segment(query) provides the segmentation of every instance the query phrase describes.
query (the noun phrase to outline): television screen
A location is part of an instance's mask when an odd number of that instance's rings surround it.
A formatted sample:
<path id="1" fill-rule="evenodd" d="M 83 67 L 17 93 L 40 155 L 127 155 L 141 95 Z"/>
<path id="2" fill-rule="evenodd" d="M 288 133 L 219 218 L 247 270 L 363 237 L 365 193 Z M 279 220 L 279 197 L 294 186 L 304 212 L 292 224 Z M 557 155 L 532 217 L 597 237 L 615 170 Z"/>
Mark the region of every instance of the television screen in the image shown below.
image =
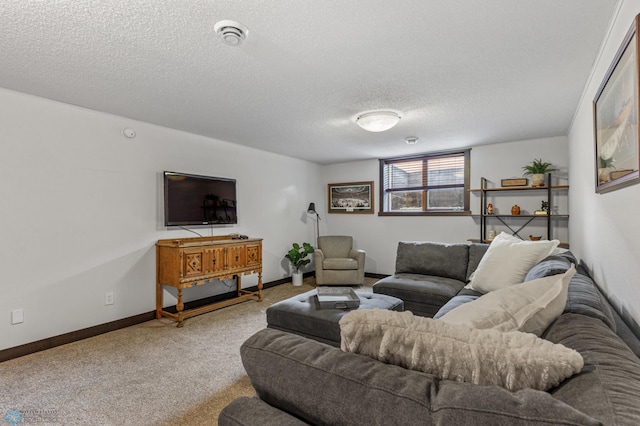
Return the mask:
<path id="1" fill-rule="evenodd" d="M 237 224 L 236 180 L 232 179 L 202 176 L 164 171 L 164 210 L 165 226 L 205 225 L 214 224 Z"/>

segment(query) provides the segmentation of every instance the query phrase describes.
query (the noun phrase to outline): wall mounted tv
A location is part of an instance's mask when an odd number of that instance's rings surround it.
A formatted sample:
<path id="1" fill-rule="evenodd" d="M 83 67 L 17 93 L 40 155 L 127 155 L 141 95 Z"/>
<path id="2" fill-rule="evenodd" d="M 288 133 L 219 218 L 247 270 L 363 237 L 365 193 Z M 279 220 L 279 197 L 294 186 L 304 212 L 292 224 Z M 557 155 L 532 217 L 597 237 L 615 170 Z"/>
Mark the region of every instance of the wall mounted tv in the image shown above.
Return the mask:
<path id="1" fill-rule="evenodd" d="M 164 171 L 164 210 L 165 226 L 209 225 L 216 224 L 237 224 L 236 179 L 230 179 Z"/>

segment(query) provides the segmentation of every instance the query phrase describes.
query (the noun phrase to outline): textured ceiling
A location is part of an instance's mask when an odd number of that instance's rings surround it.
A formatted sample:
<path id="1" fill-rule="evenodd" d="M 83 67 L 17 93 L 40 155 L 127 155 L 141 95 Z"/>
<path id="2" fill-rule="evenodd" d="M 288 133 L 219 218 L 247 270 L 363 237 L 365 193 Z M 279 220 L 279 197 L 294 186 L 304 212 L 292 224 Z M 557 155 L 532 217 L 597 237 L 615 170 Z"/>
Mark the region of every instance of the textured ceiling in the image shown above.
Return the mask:
<path id="1" fill-rule="evenodd" d="M 0 5 L 0 87 L 244 145 L 325 164 L 560 135 L 566 134 L 589 74 L 616 7 L 616 0 L 482 0 L 333 1 L 289 0 L 251 1 L 227 0 L 1 0 Z M 368 133 L 353 123 L 359 112 L 381 108 L 397 110 L 403 115 L 399 125 L 385 133 Z M 247 40 L 239 47 L 224 46 L 212 30 L 215 22 L 224 19 L 237 20 L 250 29 Z M 409 136 L 419 137 L 419 143 L 410 147 L 403 140 Z"/>

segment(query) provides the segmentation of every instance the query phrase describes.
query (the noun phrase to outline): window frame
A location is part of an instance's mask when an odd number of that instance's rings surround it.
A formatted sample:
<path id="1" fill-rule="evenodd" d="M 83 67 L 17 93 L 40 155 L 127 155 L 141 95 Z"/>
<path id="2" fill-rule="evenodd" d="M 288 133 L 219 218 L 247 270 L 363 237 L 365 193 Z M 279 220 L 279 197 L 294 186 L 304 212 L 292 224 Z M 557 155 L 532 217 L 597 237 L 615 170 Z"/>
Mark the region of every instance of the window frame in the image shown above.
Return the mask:
<path id="1" fill-rule="evenodd" d="M 470 203 L 470 148 L 467 149 L 420 154 L 408 156 L 404 156 L 379 159 L 379 195 L 378 216 L 398 216 L 402 217 L 413 216 L 471 216 Z M 464 158 L 464 183 L 463 210 L 440 210 L 404 212 L 392 212 L 384 211 L 387 189 L 385 185 L 385 167 L 387 164 L 407 161 L 426 160 L 428 159 L 448 157 L 462 155 Z M 432 189 L 451 187 L 450 185 L 435 185 L 433 186 L 424 186 L 422 191 L 426 191 Z"/>

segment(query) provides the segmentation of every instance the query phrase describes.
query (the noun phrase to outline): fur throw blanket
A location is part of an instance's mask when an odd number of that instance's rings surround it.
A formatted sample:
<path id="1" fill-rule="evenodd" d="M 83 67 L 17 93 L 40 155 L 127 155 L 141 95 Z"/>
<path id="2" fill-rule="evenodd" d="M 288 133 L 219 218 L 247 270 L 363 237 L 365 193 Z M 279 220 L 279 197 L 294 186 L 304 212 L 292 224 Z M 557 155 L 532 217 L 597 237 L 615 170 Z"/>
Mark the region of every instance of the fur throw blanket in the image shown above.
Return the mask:
<path id="1" fill-rule="evenodd" d="M 472 329 L 465 326 L 448 324 L 440 320 L 415 316 L 410 312 L 400 312 L 378 309 L 352 311 L 340 319 L 342 350 L 368 356 L 383 362 L 431 374 L 444 379 L 483 385 L 498 385 L 514 391 L 526 388 L 548 390 L 582 369 L 584 360 L 579 353 L 564 346 L 541 339 L 533 334 L 516 331 L 504 332 L 491 329 Z"/>

